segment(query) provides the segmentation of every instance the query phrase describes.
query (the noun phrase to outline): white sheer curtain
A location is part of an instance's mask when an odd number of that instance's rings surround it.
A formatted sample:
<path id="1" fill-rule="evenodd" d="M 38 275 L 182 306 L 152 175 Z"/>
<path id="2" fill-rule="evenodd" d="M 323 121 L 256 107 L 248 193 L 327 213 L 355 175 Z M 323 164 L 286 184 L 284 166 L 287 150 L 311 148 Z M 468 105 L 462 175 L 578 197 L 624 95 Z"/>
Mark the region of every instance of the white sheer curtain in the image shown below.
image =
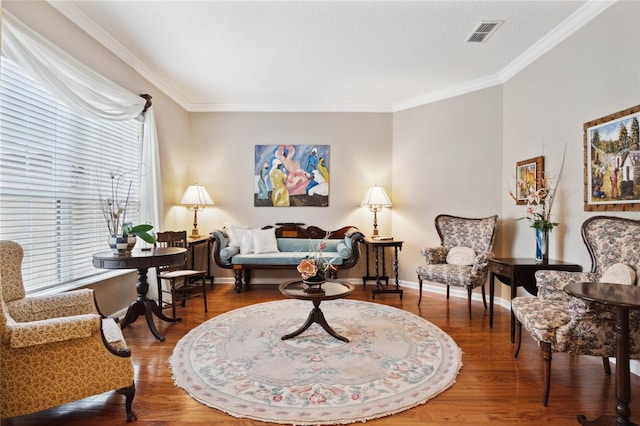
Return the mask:
<path id="1" fill-rule="evenodd" d="M 136 118 L 142 113 L 147 100 L 120 87 L 84 65 L 32 30 L 5 10 L 2 10 L 2 52 L 13 60 L 27 73 L 70 107 L 85 113 L 89 113 L 108 120 L 127 120 Z M 144 114 L 142 153 L 143 169 L 149 171 L 141 175 L 141 221 L 154 224 L 155 229 L 162 229 L 160 174 L 157 133 L 155 119 L 152 106 Z"/>

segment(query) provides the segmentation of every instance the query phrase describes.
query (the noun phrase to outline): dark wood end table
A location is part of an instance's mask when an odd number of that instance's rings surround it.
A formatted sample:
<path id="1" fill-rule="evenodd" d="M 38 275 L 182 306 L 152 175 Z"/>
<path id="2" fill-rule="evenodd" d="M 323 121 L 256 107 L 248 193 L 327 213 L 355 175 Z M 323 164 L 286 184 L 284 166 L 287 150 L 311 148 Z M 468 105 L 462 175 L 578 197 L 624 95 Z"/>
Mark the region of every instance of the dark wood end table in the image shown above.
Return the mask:
<path id="1" fill-rule="evenodd" d="M 181 318 L 171 318 L 164 315 L 155 301 L 147 297 L 149 286 L 147 276 L 149 268 L 165 265 L 178 264 L 184 262 L 187 250 L 183 248 L 153 248 L 149 250 L 133 250 L 131 254 L 125 255 L 114 254 L 110 251 L 93 254 L 93 267 L 104 269 L 137 269 L 138 279 L 136 287 L 138 296 L 135 301 L 131 303 L 121 324 L 121 329 L 125 328 L 131 323 L 135 322 L 138 316 L 144 315 L 151 331 L 158 340 L 164 341 L 165 337 L 159 333 L 153 320 L 152 314 L 165 321 L 170 322 L 182 321 Z"/>
<path id="2" fill-rule="evenodd" d="M 403 241 L 395 240 L 375 240 L 367 236 L 364 240 L 366 255 L 366 276 L 363 277 L 363 286 L 366 285 L 366 281 L 372 280 L 376 280 L 376 285 L 372 292 L 372 298 L 375 299 L 376 294 L 389 293 L 394 293 L 399 294 L 402 301 L 403 291 L 399 286 L 398 271 L 398 251 L 402 249 Z M 389 289 L 389 278 L 386 273 L 385 251 L 383 250 L 387 247 L 393 248 L 394 252 L 393 269 L 394 271 L 395 285 Z M 375 277 L 369 273 L 369 251 L 370 247 L 375 258 Z M 382 274 L 380 274 L 380 268 L 379 263 L 382 263 Z"/>
<path id="3" fill-rule="evenodd" d="M 629 420 L 631 413 L 628 405 L 631 398 L 630 392 L 629 341 L 629 309 L 640 309 L 640 286 L 604 283 L 573 282 L 563 288 L 570 295 L 586 300 L 617 307 L 616 329 L 617 333 L 616 340 L 616 361 L 615 376 L 617 401 L 616 410 L 616 415 L 602 415 L 597 419 L 589 421 L 581 414 L 576 417 L 581 425 L 626 425 L 639 426 Z"/>
<path id="4" fill-rule="evenodd" d="M 323 300 L 332 300 L 346 297 L 353 292 L 354 288 L 352 284 L 346 282 L 334 280 L 328 280 L 320 286 L 308 286 L 301 279 L 284 282 L 278 287 L 282 294 L 288 297 L 303 300 L 309 300 L 313 302 L 314 307 L 310 313 L 305 323 L 297 330 L 280 338 L 286 340 L 297 336 L 307 330 L 313 323 L 318 323 L 328 333 L 335 338 L 345 342 L 350 342 L 347 338 L 336 333 L 328 324 L 319 306 Z"/>
<path id="5" fill-rule="evenodd" d="M 205 249 L 206 253 L 203 257 L 206 262 L 206 269 L 207 273 L 205 277 L 210 280 L 210 285 L 213 286 L 214 281 L 215 277 L 211 273 L 211 253 L 212 237 L 208 236 L 197 236 L 199 237 L 188 236 L 186 243 L 188 251 L 190 251 L 191 255 L 191 262 L 190 269 L 202 270 L 196 266 L 196 246 L 201 245 L 206 245 Z"/>
<path id="6" fill-rule="evenodd" d="M 490 319 L 489 324 L 491 329 L 493 326 L 493 310 L 494 304 L 495 282 L 496 276 L 503 283 L 511 287 L 511 300 L 517 295 L 517 287 L 522 286 L 528 292 L 533 295 L 537 295 L 537 290 L 535 276 L 535 272 L 539 270 L 557 270 L 573 272 L 582 272 L 581 265 L 566 262 L 557 260 L 549 260 L 544 263 L 538 263 L 535 258 L 495 258 L 489 260 L 490 282 Z M 511 342 L 514 343 L 515 329 L 515 318 L 511 312 L 511 325 L 510 334 Z"/>

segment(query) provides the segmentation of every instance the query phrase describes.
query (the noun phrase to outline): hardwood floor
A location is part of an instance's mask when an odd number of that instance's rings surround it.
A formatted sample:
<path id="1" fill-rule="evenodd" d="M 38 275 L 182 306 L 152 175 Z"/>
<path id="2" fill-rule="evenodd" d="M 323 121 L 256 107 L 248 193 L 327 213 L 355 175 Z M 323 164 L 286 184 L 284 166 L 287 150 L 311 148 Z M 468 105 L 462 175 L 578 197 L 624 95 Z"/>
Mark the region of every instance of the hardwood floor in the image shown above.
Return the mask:
<path id="1" fill-rule="evenodd" d="M 468 320 L 466 299 L 452 297 L 448 302 L 443 294 L 424 293 L 421 309 L 417 307 L 418 291 L 406 288 L 401 302 L 397 294 L 382 294 L 372 300 L 370 292 L 372 285 L 368 284 L 365 291 L 360 284 L 350 298 L 387 304 L 415 313 L 438 326 L 453 337 L 463 352 L 463 366 L 454 386 L 423 405 L 389 417 L 368 421 L 367 426 L 385 425 L 400 426 L 458 424 L 490 424 L 502 425 L 531 424 L 576 425 L 576 414 L 582 413 L 591 419 L 603 413 L 613 414 L 616 404 L 614 375 L 605 377 L 600 357 L 572 357 L 565 354 L 553 354 L 549 406 L 542 407 L 542 361 L 539 348 L 527 334 L 523 332 L 523 343 L 518 359 L 512 357 L 513 347 L 509 339 L 510 318 L 509 311 L 496 305 L 493 330 L 488 327 L 489 315 L 480 302 L 473 301 L 473 321 Z M 183 321 L 179 323 L 155 322 L 167 340 L 161 343 L 152 336 L 143 317 L 123 331 L 132 350 L 136 374 L 136 395 L 133 406 L 138 416 L 137 425 L 176 425 L 180 424 L 227 425 L 269 425 L 261 422 L 235 418 L 196 402 L 181 389 L 174 385 L 168 360 L 177 341 L 192 328 L 206 320 L 226 311 L 255 303 L 283 299 L 276 286 L 257 285 L 240 294 L 235 293 L 232 285 L 216 284 L 208 293 L 209 313 L 204 313 L 201 299 L 189 299 L 187 307 L 177 309 Z M 124 397 L 113 391 L 27 416 L 3 420 L 1 425 L 70 425 L 95 426 L 125 424 Z M 630 404 L 633 420 L 640 421 L 640 402 L 635 397 Z M 640 394 L 640 378 L 631 375 L 632 397 Z"/>

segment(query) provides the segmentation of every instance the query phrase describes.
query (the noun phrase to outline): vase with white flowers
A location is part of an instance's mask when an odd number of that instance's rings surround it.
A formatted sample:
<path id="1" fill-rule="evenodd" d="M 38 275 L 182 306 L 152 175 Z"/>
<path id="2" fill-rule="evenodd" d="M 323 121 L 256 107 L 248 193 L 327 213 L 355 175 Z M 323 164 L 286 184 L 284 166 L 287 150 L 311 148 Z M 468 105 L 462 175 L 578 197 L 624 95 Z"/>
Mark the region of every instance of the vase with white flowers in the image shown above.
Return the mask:
<path id="1" fill-rule="evenodd" d="M 132 181 L 126 182 L 125 179 L 126 172 L 110 173 L 110 194 L 106 198 L 99 189 L 99 202 L 101 211 L 105 219 L 109 233 L 108 243 L 111 249 L 114 254 L 129 254 L 133 249 L 137 240 L 136 237 L 140 237 L 144 241 L 150 244 L 155 244 L 155 238 L 150 232 L 154 227 L 149 224 L 142 224 L 134 225 L 130 222 L 125 222 L 132 191 Z M 126 195 L 120 194 L 124 186 L 126 189 Z"/>
<path id="2" fill-rule="evenodd" d="M 543 174 L 540 184 L 536 189 L 535 183 L 528 188 L 528 194 L 526 198 L 526 204 L 527 206 L 525 216 L 518 219 L 519 220 L 525 219 L 529 221 L 531 227 L 536 230 L 536 261 L 539 263 L 547 263 L 549 255 L 549 233 L 560 224 L 551 220 L 551 214 L 552 207 L 555 200 L 556 192 L 560 179 L 564 165 L 566 153 L 566 144 L 559 173 L 555 179 L 553 175 L 549 174 Z M 516 198 L 513 191 L 509 191 L 509 195 L 516 201 Z M 524 182 L 517 182 L 521 186 Z"/>
<path id="3" fill-rule="evenodd" d="M 323 251 L 328 246 L 327 241 L 331 233 L 327 233 L 325 237 L 314 248 L 312 242 L 310 241 L 311 248 L 309 254 L 303 258 L 297 268 L 301 275 L 304 283 L 311 286 L 316 285 L 322 285 L 326 280 L 327 274 L 332 270 L 336 270 L 336 267 L 332 264 L 338 257 L 334 257 L 333 259 L 327 260 L 323 255 Z"/>

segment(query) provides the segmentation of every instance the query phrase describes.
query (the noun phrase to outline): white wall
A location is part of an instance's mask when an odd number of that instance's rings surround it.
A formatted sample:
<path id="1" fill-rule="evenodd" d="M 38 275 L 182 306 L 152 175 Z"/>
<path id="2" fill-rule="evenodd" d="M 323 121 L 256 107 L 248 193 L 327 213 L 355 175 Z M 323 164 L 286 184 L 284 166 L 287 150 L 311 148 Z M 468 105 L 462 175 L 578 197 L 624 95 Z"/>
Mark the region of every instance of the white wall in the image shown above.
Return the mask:
<path id="1" fill-rule="evenodd" d="M 425 263 L 419 249 L 439 245 L 439 238 L 434 226 L 434 217 L 442 213 L 468 217 L 484 217 L 501 214 L 502 160 L 502 90 L 500 86 L 487 89 L 395 113 L 394 120 L 392 168 L 393 184 L 393 234 L 395 238 L 406 241 L 399 260 L 400 268 L 400 280 L 417 283 L 416 267 Z M 499 237 L 495 240 L 499 251 Z"/>
<path id="2" fill-rule="evenodd" d="M 189 166 L 189 178 L 206 186 L 216 205 L 199 214 L 199 229 L 208 232 L 220 228 L 227 222 L 254 227 L 259 227 L 280 222 L 300 222 L 327 230 L 332 230 L 351 225 L 357 227 L 367 234 L 372 232 L 373 214 L 359 205 L 369 185 L 383 185 L 391 197 L 391 162 L 392 114 L 378 113 L 191 113 L 190 119 L 189 153 L 171 161 L 185 161 Z M 254 207 L 253 191 L 254 187 L 254 146 L 263 144 L 317 144 L 330 145 L 330 191 L 328 207 Z M 177 206 L 167 212 L 174 227 L 189 225 L 190 218 L 184 218 L 184 208 Z M 385 211 L 379 215 L 379 230 L 383 233 L 391 230 L 391 215 Z M 362 272 L 358 267 L 340 272 L 342 278 L 363 276 Z M 215 279 L 232 276 L 232 272 L 215 266 L 214 271 Z M 261 271 L 255 275 L 264 278 L 283 274 Z M 288 276 L 296 276 L 292 270 Z"/>
<path id="3" fill-rule="evenodd" d="M 586 271 L 591 267 L 589 256 L 581 237 L 580 226 L 585 219 L 598 213 L 639 219 L 640 212 L 614 213 L 583 212 L 583 123 L 640 104 L 640 2 L 618 2 L 503 85 L 504 101 L 503 109 L 504 135 L 502 178 L 502 188 L 514 185 L 515 162 L 545 154 L 545 171 L 558 173 L 565 144 L 567 144 L 567 158 L 558 189 L 558 195 L 552 211 L 552 218 L 561 224 L 550 234 L 550 257 L 581 264 Z M 529 228 L 527 221 L 515 221 L 524 213 L 524 206 L 518 206 L 503 190 L 500 195 L 502 201 L 503 223 L 501 256 L 530 257 L 534 255 L 535 243 L 533 229 Z M 502 293 L 508 300 L 508 287 Z"/>

